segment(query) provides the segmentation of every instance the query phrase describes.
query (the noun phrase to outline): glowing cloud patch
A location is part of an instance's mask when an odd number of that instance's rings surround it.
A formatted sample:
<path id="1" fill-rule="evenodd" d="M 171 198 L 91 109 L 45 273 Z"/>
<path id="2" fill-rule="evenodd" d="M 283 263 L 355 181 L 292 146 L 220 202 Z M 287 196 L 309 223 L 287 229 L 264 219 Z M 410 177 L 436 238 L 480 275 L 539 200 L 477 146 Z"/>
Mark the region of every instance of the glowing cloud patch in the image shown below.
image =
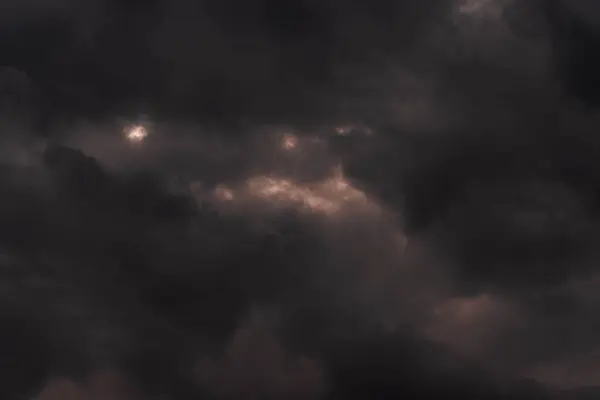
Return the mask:
<path id="1" fill-rule="evenodd" d="M 290 180 L 276 177 L 260 176 L 249 179 L 246 183 L 246 190 L 248 194 L 266 201 L 287 205 L 296 205 L 314 212 L 329 214 L 337 213 L 346 205 L 353 203 L 367 204 L 368 200 L 366 194 L 351 186 L 344 177 L 339 167 L 331 177 L 321 182 L 303 185 Z"/>
<path id="2" fill-rule="evenodd" d="M 341 126 L 336 128 L 335 129 L 336 133 L 341 136 L 348 136 L 352 129 L 352 127 Z"/>
<path id="3" fill-rule="evenodd" d="M 372 136 L 374 132 L 370 128 L 364 125 L 360 124 L 357 125 L 352 124 L 348 125 L 344 125 L 340 126 L 334 128 L 335 133 L 339 136 L 349 136 L 353 135 Z"/>
<path id="4" fill-rule="evenodd" d="M 127 139 L 131 142 L 138 143 L 143 141 L 148 136 L 148 132 L 146 128 L 142 125 L 134 125 L 125 130 L 125 134 Z"/>
<path id="5" fill-rule="evenodd" d="M 294 149 L 297 148 L 298 144 L 298 140 L 297 136 L 287 133 L 289 134 L 284 134 L 281 141 L 281 147 L 285 150 L 289 151 Z"/>
<path id="6" fill-rule="evenodd" d="M 254 201 L 258 200 L 276 207 L 294 207 L 317 213 L 331 215 L 341 211 L 348 206 L 359 206 L 374 210 L 379 210 L 378 205 L 368 199 L 367 195 L 347 182 L 338 166 L 330 177 L 322 181 L 308 184 L 301 184 L 291 179 L 270 175 L 262 175 L 251 177 L 243 183 L 232 188 L 222 184 L 217 186 L 212 192 L 212 198 L 221 203 Z"/>

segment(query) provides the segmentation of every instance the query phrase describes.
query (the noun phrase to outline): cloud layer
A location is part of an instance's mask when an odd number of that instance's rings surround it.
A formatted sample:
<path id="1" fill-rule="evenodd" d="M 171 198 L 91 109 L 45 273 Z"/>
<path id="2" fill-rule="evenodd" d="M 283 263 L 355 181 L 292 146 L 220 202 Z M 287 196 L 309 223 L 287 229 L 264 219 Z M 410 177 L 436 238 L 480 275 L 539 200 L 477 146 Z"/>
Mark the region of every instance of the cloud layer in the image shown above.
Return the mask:
<path id="1" fill-rule="evenodd" d="M 380 399 L 428 395 L 434 398 L 513 399 L 573 399 L 597 396 L 597 305 L 598 177 L 595 63 L 598 9 L 590 2 L 453 1 L 303 1 L 290 4 L 274 1 L 93 1 L 5 2 L 0 7 L 0 30 L 9 40 L 2 43 L 0 169 L 0 302 L 3 398 L 168 399 Z M 128 135 L 134 127 L 144 127 L 148 135 Z"/>

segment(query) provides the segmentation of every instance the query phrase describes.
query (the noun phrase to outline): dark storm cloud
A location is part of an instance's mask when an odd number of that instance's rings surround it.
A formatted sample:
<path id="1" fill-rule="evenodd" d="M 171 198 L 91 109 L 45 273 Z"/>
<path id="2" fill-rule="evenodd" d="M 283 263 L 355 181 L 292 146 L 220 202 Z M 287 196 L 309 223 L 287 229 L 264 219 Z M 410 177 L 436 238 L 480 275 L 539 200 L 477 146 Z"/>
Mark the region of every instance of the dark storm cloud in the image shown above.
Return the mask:
<path id="1" fill-rule="evenodd" d="M 277 396 L 363 398 L 369 393 L 401 395 L 412 393 L 440 396 L 447 392 L 466 397 L 510 398 L 511 390 L 477 375 L 468 364 L 423 340 L 403 320 L 410 321 L 410 303 L 416 301 L 416 291 L 409 295 L 409 281 L 425 290 L 433 282 L 411 272 L 409 260 L 403 260 L 380 222 L 360 219 L 359 214 L 336 226 L 324 219 L 294 212 L 262 215 L 274 229 L 256 231 L 250 210 L 225 214 L 197 207 L 190 196 L 169 194 L 158 175 L 137 172 L 115 174 L 76 149 L 49 147 L 36 167 L 6 167 L 2 241 L 6 249 L 4 301 L 27 325 L 11 324 L 17 332 L 3 343 L 13 349 L 17 340 L 30 352 L 21 357 L 25 366 L 41 364 L 40 375 L 78 378 L 83 386 L 68 389 L 79 393 L 86 390 L 111 391 L 112 383 L 92 384 L 88 372 L 114 371 L 144 396 L 163 392 L 176 398 L 193 398 L 207 391 L 245 397 L 249 393 L 271 393 Z M 274 320 L 251 317 L 256 306 L 274 309 Z M 256 376 L 238 368 L 240 363 L 250 369 L 275 364 Z M 354 255 L 346 254 L 349 244 L 355 248 Z M 43 396 L 59 389 L 48 386 Z M 409 269 L 396 269 L 399 262 Z M 33 391 L 33 383 L 22 387 Z M 460 363 L 466 369 L 455 372 Z M 39 340 L 28 335 L 41 334 Z"/>
<path id="2" fill-rule="evenodd" d="M 562 1 L 550 1 L 548 13 L 552 22 L 553 40 L 557 65 L 557 71 L 568 90 L 577 97 L 586 105 L 593 108 L 598 104 L 599 82 L 596 72 L 598 64 L 599 37 L 598 32 L 600 21 L 600 11 L 597 4 L 591 1 L 579 0 L 570 2 Z"/>
<path id="3" fill-rule="evenodd" d="M 409 57 L 413 40 L 445 9 L 447 2 L 432 1 L 419 3 L 382 1 L 347 4 L 336 1 L 319 2 L 307 1 L 286 5 L 270 1 L 235 2 L 187 1 L 145 3 L 104 1 L 82 6 L 72 4 L 56 5 L 52 14 L 45 13 L 43 8 L 27 8 L 30 14 L 44 16 L 43 24 L 29 24 L 15 16 L 14 24 L 6 24 L 6 34 L 20 37 L 19 47 L 7 41 L 3 50 L 9 63 L 26 72 L 51 95 L 52 110 L 59 111 L 66 107 L 104 116 L 104 110 L 135 112 L 142 108 L 158 113 L 221 120 L 226 117 L 259 119 L 308 118 L 312 115 L 325 113 L 347 114 L 372 87 L 361 82 L 370 74 L 372 81 L 377 73 L 372 67 L 391 58 Z M 341 99 L 350 104 L 342 107 Z"/>
<path id="4" fill-rule="evenodd" d="M 596 173 L 595 154 L 597 142 L 591 131 L 596 119 L 575 109 L 557 81 L 552 49 L 553 36 L 538 23 L 546 14 L 546 3 L 537 3 L 537 8 L 521 10 L 516 3 L 504 8 L 502 2 L 483 2 L 471 16 L 459 15 L 456 31 L 444 30 L 446 47 L 437 52 L 437 100 L 446 108 L 451 97 L 454 118 L 446 120 L 444 125 L 425 132 L 415 129 L 419 125 L 380 127 L 380 136 L 369 143 L 371 150 L 360 155 L 358 150 L 339 150 L 346 153 L 345 164 L 350 175 L 400 210 L 407 230 L 417 235 L 429 236 L 457 260 L 458 273 L 467 281 L 512 291 L 516 285 L 560 283 L 574 274 L 589 272 L 597 235 Z M 524 29 L 528 22 L 539 25 L 537 35 L 532 36 Z M 555 28 L 554 19 L 546 20 L 545 24 Z M 429 117 L 437 116 L 434 108 L 429 108 Z"/>
<path id="5" fill-rule="evenodd" d="M 213 282 L 207 286 L 206 277 L 200 280 L 189 279 L 199 273 L 191 268 L 208 262 L 202 259 L 186 267 L 198 253 L 185 244 L 172 242 L 173 235 L 160 246 L 150 238 L 153 224 L 171 223 L 180 232 L 177 216 L 169 212 L 169 195 L 165 198 L 152 178 L 135 177 L 123 189 L 91 159 L 74 150 L 59 148 L 48 151 L 46 159 L 50 170 L 43 178 L 57 180 L 51 192 L 43 189 L 31 190 L 32 174 L 21 174 L 20 179 L 29 178 L 29 182 L 4 182 L 6 207 L 3 208 L 4 246 L 8 248 L 3 265 L 5 275 L 4 302 L 13 313 L 18 312 L 18 321 L 5 312 L 5 343 L 23 363 L 23 369 L 37 364 L 41 370 L 48 369 L 54 374 L 82 372 L 83 367 L 96 368 L 104 363 L 122 368 L 127 355 L 118 354 L 119 338 L 124 336 L 126 341 L 122 348 L 127 352 L 132 351 L 133 342 L 127 339 L 127 330 L 140 325 L 140 314 L 136 314 L 136 323 L 113 321 L 112 333 L 110 320 L 122 313 L 109 306 L 109 320 L 102 319 L 102 311 L 84 301 L 87 297 L 93 299 L 101 294 L 116 301 L 121 309 L 128 309 L 139 296 L 160 316 L 165 316 L 181 327 L 207 327 L 210 335 L 221 337 L 234 329 L 253 285 L 246 281 L 243 287 L 226 290 L 228 279 L 224 276 L 217 278 L 224 270 L 213 271 Z M 33 371 L 11 368 L 14 373 L 36 379 Z M 142 359 L 133 364 L 153 363 L 147 352 L 141 351 Z M 269 286 L 257 281 L 262 285 L 261 295 L 269 292 Z M 51 206 L 51 198 L 60 203 L 60 207 Z M 24 382 L 22 389 L 35 389 Z M 226 260 L 217 260 L 221 269 Z M 34 209 L 38 212 L 34 216 L 27 213 Z M 41 328 L 28 321 L 33 318 Z M 42 338 L 36 339 L 34 335 L 42 332 Z M 129 285 L 133 282 L 141 286 L 134 288 Z M 48 317 L 51 325 L 42 323 Z M 243 262 L 232 259 L 233 265 Z M 119 195 L 119 190 L 124 190 L 128 193 Z M 13 334 L 7 327 L 15 327 Z M 221 240 L 232 240 L 231 235 Z M 6 385 L 6 390 L 17 389 Z M 66 295 L 74 291 L 73 298 Z M 18 176 L 13 170 L 11 177 Z M 202 294 L 203 288 L 210 290 Z M 17 385 L 13 377 L 10 382 Z"/>
<path id="6" fill-rule="evenodd" d="M 46 387 L 42 396 L 90 396 L 101 391 L 112 398 L 200 398 L 394 398 L 421 395 L 443 398 L 575 398 L 578 386 L 594 384 L 595 324 L 595 285 L 582 283 L 595 274 L 597 230 L 596 117 L 585 114 L 562 89 L 570 76 L 553 63 L 577 48 L 559 36 L 570 32 L 550 18 L 543 2 L 524 7 L 499 1 L 462 3 L 445 1 L 299 2 L 226 0 L 221 2 L 101 1 L 3 5 L 2 24 L 2 102 L 4 110 L 1 159 L 0 240 L 4 329 L 1 345 L 21 363 L 6 373 L 6 398 Z M 144 123 L 151 135 L 139 144 L 123 138 L 123 125 Z M 336 178 L 331 169 L 341 164 L 345 176 Z M 296 141 L 286 149 L 286 134 Z"/>

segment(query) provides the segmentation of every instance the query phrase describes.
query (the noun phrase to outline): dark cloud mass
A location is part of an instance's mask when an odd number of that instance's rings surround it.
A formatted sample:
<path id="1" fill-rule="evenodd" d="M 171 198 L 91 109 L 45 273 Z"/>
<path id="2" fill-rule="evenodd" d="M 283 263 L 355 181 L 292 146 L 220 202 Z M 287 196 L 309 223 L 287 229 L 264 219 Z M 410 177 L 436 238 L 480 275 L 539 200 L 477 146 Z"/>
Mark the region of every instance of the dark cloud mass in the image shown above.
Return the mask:
<path id="1" fill-rule="evenodd" d="M 600 7 L 591 0 L 271 1 L 4 0 L 0 7 L 0 395 L 4 399 L 387 399 L 431 397 L 437 399 L 594 399 L 600 396 L 598 317 L 599 298 L 600 177 L 597 105 L 599 97 Z"/>

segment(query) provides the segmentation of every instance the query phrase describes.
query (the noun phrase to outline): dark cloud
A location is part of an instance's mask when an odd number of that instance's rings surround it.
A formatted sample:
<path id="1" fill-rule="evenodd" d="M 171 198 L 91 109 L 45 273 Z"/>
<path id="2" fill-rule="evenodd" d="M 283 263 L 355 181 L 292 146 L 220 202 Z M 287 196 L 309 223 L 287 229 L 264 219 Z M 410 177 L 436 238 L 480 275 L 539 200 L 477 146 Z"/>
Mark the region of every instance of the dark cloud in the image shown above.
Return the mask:
<path id="1" fill-rule="evenodd" d="M 593 107 L 598 103 L 598 78 L 594 72 L 598 63 L 598 47 L 599 39 L 598 35 L 599 11 L 597 5 L 590 1 L 581 0 L 570 2 L 554 1 L 550 2 L 549 13 L 552 22 L 553 40 L 557 65 L 557 70 L 568 90 L 582 101 L 585 105 Z"/>
<path id="2" fill-rule="evenodd" d="M 91 115 L 104 115 L 107 111 L 136 112 L 141 108 L 157 113 L 222 121 L 243 118 L 273 121 L 284 119 L 306 120 L 323 113 L 348 114 L 330 101 L 351 98 L 357 102 L 365 89 L 360 82 L 366 72 L 376 74 L 371 67 L 374 61 L 396 56 L 408 57 L 413 38 L 443 10 L 446 3 L 433 0 L 426 3 L 380 1 L 350 5 L 335 1 L 321 2 L 305 1 L 286 6 L 263 0 L 247 2 L 195 2 L 147 3 L 98 1 L 83 5 L 70 4 L 56 5 L 53 13 L 47 13 L 44 8 L 26 8 L 32 14 L 43 16 L 43 23 L 26 23 L 15 15 L 16 26 L 7 25 L 6 35 L 20 36 L 19 47 L 7 40 L 4 51 L 11 64 L 29 73 L 38 84 L 45 86 L 48 93 L 47 105 L 55 113 L 61 111 L 71 114 L 74 110 Z"/>
<path id="3" fill-rule="evenodd" d="M 480 399 L 573 399 L 597 396 L 597 306 L 598 174 L 593 60 L 597 10 L 591 2 L 437 1 L 268 1 L 93 1 L 5 2 L 0 6 L 0 129 L 0 337 L 3 398 L 54 398 L 193 399 L 200 398 L 349 399 L 417 397 Z M 126 131 L 139 123 L 147 129 L 149 137 L 128 141 Z"/>
<path id="4" fill-rule="evenodd" d="M 18 172 L 13 165 L 3 185 L 6 189 L 3 244 L 6 249 L 4 303 L 28 325 L 10 323 L 19 332 L 4 341 L 13 349 L 17 339 L 27 353 L 17 355 L 25 366 L 40 365 L 37 377 L 27 369 L 19 374 L 34 379 L 27 389 L 39 388 L 45 377 L 70 377 L 80 383 L 69 386 L 71 391 L 118 391 L 107 383 L 95 383 L 96 389 L 84 389 L 90 372 L 114 371 L 141 396 L 162 393 L 179 398 L 192 398 L 206 392 L 235 397 L 269 393 L 277 397 L 305 397 L 361 398 L 375 392 L 382 396 L 416 393 L 438 396 L 447 391 L 465 397 L 492 396 L 501 388 L 494 381 L 480 380 L 466 363 L 421 339 L 407 321 L 419 321 L 410 311 L 418 293 L 409 294 L 408 279 L 425 291 L 434 281 L 426 281 L 414 271 L 394 243 L 395 230 L 376 217 L 348 212 L 346 223 L 291 209 L 249 209 L 243 203 L 227 212 L 224 205 L 206 203 L 200 208 L 190 194 L 171 194 L 156 174 L 137 172 L 115 174 L 105 169 L 98 161 L 74 149 L 50 145 L 37 165 Z M 273 310 L 273 318 L 251 317 L 256 307 Z M 47 387 L 43 396 L 50 396 L 64 384 Z M 257 218 L 270 225 L 257 230 Z M 347 254 L 349 244 L 355 247 L 353 254 Z M 366 268 L 376 259 L 378 266 Z M 406 263 L 408 269 L 394 269 Z"/>

